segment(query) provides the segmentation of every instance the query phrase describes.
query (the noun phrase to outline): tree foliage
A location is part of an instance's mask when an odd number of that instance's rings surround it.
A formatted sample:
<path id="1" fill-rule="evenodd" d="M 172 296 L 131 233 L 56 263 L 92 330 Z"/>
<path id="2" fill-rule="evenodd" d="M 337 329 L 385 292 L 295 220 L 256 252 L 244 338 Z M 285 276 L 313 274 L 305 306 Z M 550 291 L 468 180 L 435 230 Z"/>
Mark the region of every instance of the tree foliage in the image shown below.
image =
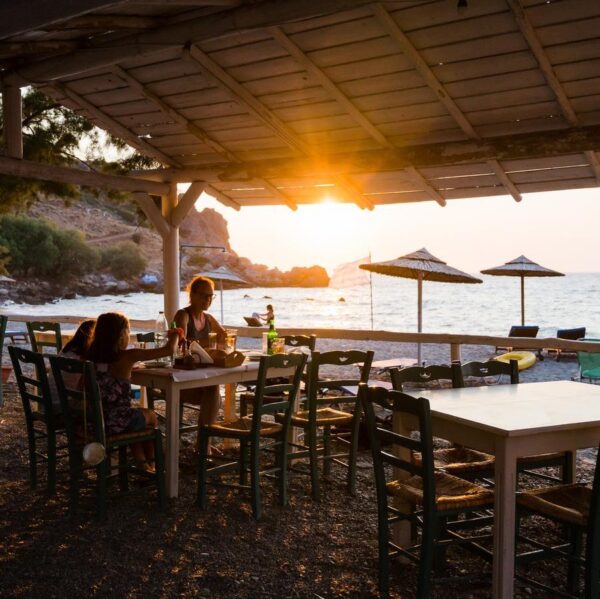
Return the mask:
<path id="1" fill-rule="evenodd" d="M 127 241 L 104 248 L 101 252 L 101 267 L 110 271 L 117 279 L 126 279 L 141 275 L 146 267 L 146 262 L 140 252 L 138 245 L 131 241 Z"/>

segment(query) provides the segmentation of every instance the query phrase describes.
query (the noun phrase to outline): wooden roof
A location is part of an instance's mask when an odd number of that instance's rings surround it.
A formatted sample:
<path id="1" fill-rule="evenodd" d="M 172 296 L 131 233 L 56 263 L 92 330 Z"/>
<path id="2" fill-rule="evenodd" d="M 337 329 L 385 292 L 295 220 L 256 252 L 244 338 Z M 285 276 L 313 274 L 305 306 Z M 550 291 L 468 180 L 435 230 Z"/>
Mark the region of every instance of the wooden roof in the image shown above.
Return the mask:
<path id="1" fill-rule="evenodd" d="M 434 200 L 443 205 L 448 199 L 509 194 L 519 201 L 522 193 L 598 186 L 600 167 L 595 151 L 600 143 L 600 3 L 577 0 L 469 0 L 466 11 L 458 13 L 456 0 L 366 2 L 359 0 L 174 0 L 170 1 L 30 0 L 0 8 L 0 58 L 6 84 L 33 85 L 159 161 L 168 170 L 152 173 L 152 178 L 208 181 L 219 199 L 230 206 L 313 203 L 327 195 L 367 207 L 380 204 Z"/>

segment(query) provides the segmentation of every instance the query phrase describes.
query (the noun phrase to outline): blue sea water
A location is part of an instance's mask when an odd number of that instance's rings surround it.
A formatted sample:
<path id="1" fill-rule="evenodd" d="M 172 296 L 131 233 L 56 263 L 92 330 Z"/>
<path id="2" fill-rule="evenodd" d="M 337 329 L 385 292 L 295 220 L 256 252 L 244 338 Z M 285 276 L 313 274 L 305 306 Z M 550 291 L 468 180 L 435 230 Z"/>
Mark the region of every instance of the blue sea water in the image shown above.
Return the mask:
<path id="1" fill-rule="evenodd" d="M 321 288 L 249 288 L 223 291 L 225 324 L 232 326 L 244 326 L 243 317 L 255 312 L 265 312 L 266 303 L 274 304 L 277 325 L 281 327 L 322 327 L 356 329 L 371 329 L 371 303 L 369 285 L 343 289 Z M 483 278 L 483 284 L 454 284 L 425 282 L 423 296 L 423 332 L 505 335 L 512 324 L 520 324 L 520 278 L 479 276 Z M 526 279 L 526 324 L 539 325 L 541 336 L 555 336 L 557 328 L 587 326 L 587 336 L 600 337 L 600 273 L 572 273 L 563 277 Z M 162 306 L 162 296 L 158 294 L 135 293 L 129 295 L 77 298 L 44 305 L 13 304 L 3 306 L 3 311 L 40 317 L 46 315 L 78 315 L 95 316 L 105 311 L 118 310 L 135 319 L 155 319 Z M 373 275 L 373 329 L 394 331 L 414 331 L 417 327 L 417 283 L 412 280 Z M 220 320 L 220 300 L 218 291 L 211 312 Z M 182 292 L 181 303 L 185 306 L 186 298 Z"/>

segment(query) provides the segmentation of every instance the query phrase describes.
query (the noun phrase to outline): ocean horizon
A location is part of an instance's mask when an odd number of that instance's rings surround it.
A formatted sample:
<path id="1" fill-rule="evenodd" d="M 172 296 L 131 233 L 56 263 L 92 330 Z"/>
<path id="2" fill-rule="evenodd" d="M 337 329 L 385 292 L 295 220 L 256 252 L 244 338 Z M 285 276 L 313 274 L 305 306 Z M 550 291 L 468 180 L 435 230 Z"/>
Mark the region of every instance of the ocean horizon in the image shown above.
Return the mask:
<path id="1" fill-rule="evenodd" d="M 373 328 L 371 324 L 371 294 L 369 285 L 341 288 L 279 288 L 251 287 L 223 291 L 225 324 L 231 326 L 246 326 L 243 317 L 255 312 L 264 313 L 267 302 L 274 304 L 277 327 L 364 329 L 399 331 L 415 331 L 417 327 L 417 281 L 392 277 L 372 275 Z M 423 282 L 423 332 L 506 335 L 511 325 L 520 324 L 520 279 L 516 277 L 496 277 L 479 275 L 484 284 L 456 284 Z M 554 337 L 557 329 L 586 326 L 588 337 L 600 337 L 600 273 L 568 273 L 565 277 L 547 278 L 530 278 L 525 280 L 526 324 L 540 326 L 539 336 Z M 95 316 L 105 311 L 118 310 L 135 319 L 154 319 L 162 308 L 162 293 L 132 293 L 124 295 L 104 295 L 96 297 L 80 297 L 41 305 L 7 302 L 1 307 L 4 312 L 28 315 L 37 318 L 54 315 L 70 315 Z M 220 319 L 220 294 L 218 290 L 210 312 Z M 187 305 L 187 295 L 182 291 L 181 306 Z"/>

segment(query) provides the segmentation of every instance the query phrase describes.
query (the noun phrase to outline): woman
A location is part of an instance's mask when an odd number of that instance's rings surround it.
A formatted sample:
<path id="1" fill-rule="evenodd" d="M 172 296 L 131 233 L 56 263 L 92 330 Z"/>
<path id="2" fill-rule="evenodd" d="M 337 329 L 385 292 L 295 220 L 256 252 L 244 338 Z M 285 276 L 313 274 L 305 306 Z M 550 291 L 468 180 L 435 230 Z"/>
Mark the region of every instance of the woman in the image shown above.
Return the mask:
<path id="1" fill-rule="evenodd" d="M 226 336 L 225 330 L 214 317 L 205 311 L 210 308 L 214 295 L 214 284 L 211 279 L 201 276 L 196 276 L 188 286 L 189 300 L 189 305 L 176 313 L 175 318 L 176 326 L 182 328 L 188 341 L 196 341 L 205 347 L 208 343 L 209 333 L 217 333 L 217 343 L 224 343 Z M 213 423 L 217 417 L 220 401 L 219 386 L 212 386 L 195 389 L 184 390 L 181 394 L 182 402 L 201 406 L 198 421 L 199 426 Z"/>
<path id="2" fill-rule="evenodd" d="M 106 433 L 112 435 L 128 432 L 138 432 L 157 426 L 157 418 L 154 411 L 142 408 L 134 408 L 131 404 L 131 371 L 134 364 L 139 361 L 153 360 L 172 355 L 174 351 L 179 337 L 176 331 L 169 331 L 167 343 L 163 347 L 151 349 L 127 349 L 130 338 L 129 320 L 122 314 L 114 312 L 102 314 L 97 319 L 92 341 L 89 347 L 87 358 L 96 364 L 97 380 L 102 402 Z M 150 472 L 155 472 L 153 442 L 131 444 L 132 454 L 140 466 Z"/>

